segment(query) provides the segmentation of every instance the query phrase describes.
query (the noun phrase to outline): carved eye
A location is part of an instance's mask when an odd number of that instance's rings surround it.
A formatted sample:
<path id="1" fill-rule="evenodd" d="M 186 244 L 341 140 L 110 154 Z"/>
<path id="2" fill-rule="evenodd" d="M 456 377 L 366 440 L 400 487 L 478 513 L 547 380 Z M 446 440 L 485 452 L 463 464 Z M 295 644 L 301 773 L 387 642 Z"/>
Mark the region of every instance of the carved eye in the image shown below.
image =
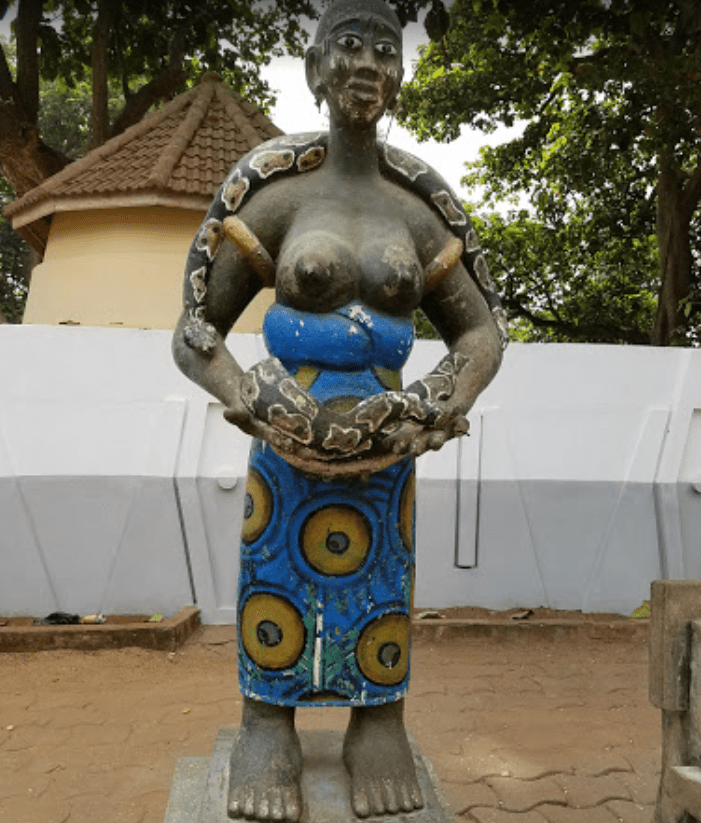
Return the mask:
<path id="1" fill-rule="evenodd" d="M 348 50 L 355 51 L 362 49 L 362 41 L 360 37 L 352 34 L 344 34 L 337 39 L 337 44 L 343 48 Z"/>
<path id="2" fill-rule="evenodd" d="M 396 46 L 390 41 L 379 41 L 375 46 L 376 51 L 380 54 L 384 56 L 394 56 L 398 54 L 398 50 Z"/>

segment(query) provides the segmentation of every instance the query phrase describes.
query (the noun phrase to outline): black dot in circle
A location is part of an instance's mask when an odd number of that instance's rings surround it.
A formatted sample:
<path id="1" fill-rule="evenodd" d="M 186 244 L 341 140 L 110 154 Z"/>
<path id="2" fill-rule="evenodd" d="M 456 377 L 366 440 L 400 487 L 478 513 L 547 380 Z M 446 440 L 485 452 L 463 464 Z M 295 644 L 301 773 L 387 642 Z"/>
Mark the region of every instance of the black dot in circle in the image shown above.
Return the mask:
<path id="1" fill-rule="evenodd" d="M 381 665 L 388 669 L 392 669 L 398 664 L 401 657 L 401 648 L 397 643 L 389 642 L 382 645 L 378 651 L 377 658 Z"/>
<path id="2" fill-rule="evenodd" d="M 252 515 L 254 510 L 254 502 L 251 494 L 247 492 L 245 496 L 244 517 L 245 519 L 249 519 Z"/>
<path id="3" fill-rule="evenodd" d="M 259 622 L 256 628 L 256 635 L 259 642 L 266 647 L 273 647 L 277 646 L 282 642 L 283 635 L 282 629 L 275 623 L 269 620 L 264 620 Z"/>
<path id="4" fill-rule="evenodd" d="M 329 533 L 326 539 L 326 548 L 332 553 L 338 555 L 344 554 L 348 549 L 350 545 L 350 539 L 346 533 L 339 531 L 335 531 Z"/>

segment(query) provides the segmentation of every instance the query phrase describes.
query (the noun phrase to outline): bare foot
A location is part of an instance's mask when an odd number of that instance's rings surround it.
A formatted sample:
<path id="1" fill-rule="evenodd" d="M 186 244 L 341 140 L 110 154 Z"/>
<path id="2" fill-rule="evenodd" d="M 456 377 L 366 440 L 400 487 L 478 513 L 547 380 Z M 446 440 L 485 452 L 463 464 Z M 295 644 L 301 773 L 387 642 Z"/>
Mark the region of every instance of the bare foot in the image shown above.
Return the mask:
<path id="1" fill-rule="evenodd" d="M 266 821 L 271 820 L 298 823 L 302 810 L 300 779 L 302 764 L 301 748 L 294 726 L 294 708 L 276 706 L 244 698 L 242 726 L 232 752 L 228 810 L 229 817 Z"/>
<path id="2" fill-rule="evenodd" d="M 344 762 L 351 778 L 351 802 L 356 816 L 363 818 L 374 815 L 408 812 L 423 807 L 424 803 L 417 779 L 413 757 L 407 738 L 403 721 L 404 701 L 400 700 L 386 705 L 352 709 L 350 722 L 345 736 L 343 752 Z"/>

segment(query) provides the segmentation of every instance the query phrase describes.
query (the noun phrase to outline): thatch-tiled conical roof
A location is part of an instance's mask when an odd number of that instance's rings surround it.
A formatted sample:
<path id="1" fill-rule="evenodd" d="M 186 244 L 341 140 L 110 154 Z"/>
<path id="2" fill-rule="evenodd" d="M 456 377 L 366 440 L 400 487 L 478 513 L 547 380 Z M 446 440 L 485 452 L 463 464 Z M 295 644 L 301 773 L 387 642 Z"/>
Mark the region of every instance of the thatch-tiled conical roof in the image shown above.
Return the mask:
<path id="1" fill-rule="evenodd" d="M 282 133 L 271 121 L 252 104 L 228 88 L 216 74 L 207 74 L 199 85 L 169 102 L 159 111 L 147 116 L 140 122 L 68 166 L 6 207 L 4 213 L 15 229 L 38 250 L 44 252 L 52 214 L 58 211 L 77 211 L 100 208 L 159 205 L 193 209 L 206 209 L 219 185 L 237 160 L 261 142 Z"/>

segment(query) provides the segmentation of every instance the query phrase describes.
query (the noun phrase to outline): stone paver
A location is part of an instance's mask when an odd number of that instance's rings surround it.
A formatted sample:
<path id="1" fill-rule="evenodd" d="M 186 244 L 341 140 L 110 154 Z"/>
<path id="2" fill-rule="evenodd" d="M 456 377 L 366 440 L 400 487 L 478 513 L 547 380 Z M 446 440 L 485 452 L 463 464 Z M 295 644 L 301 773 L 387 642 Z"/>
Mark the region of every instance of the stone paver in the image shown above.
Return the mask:
<path id="1" fill-rule="evenodd" d="M 406 704 L 407 726 L 425 756 L 432 762 L 459 821 L 485 823 L 651 823 L 659 775 L 660 748 L 659 713 L 647 701 L 647 644 L 639 641 L 515 642 L 467 637 L 438 641 L 423 636 L 413 644 L 412 685 Z M 0 823 L 162 823 L 177 758 L 210 754 L 219 729 L 240 723 L 241 701 L 236 684 L 236 637 L 230 627 L 208 627 L 175 654 L 133 648 L 89 653 L 69 651 L 0 655 Z M 297 717 L 301 728 L 339 729 L 347 723 L 347 709 L 301 709 Z"/>
<path id="2" fill-rule="evenodd" d="M 522 780 L 506 777 L 486 778 L 487 784 L 493 789 L 499 800 L 499 804 L 505 811 L 516 812 L 524 812 L 546 803 L 566 803 L 566 796 L 562 788 L 553 777 L 546 777 L 536 780 Z"/>
<path id="3" fill-rule="evenodd" d="M 617 801 L 612 801 L 606 804 L 606 807 L 611 810 L 620 823 L 652 823 L 653 810 L 653 806 L 649 805 L 641 805 L 633 802 Z"/>
<path id="4" fill-rule="evenodd" d="M 565 806 L 546 805 L 539 807 L 538 811 L 548 823 L 616 823 L 616 818 L 613 812 L 604 806 L 598 806 L 586 809 L 575 809 Z"/>
<path id="5" fill-rule="evenodd" d="M 659 775 L 656 771 L 654 774 L 624 773 L 617 776 L 621 783 L 626 786 L 630 793 L 632 801 L 638 805 L 647 806 L 653 806 L 656 800 L 659 784 Z"/>
<path id="6" fill-rule="evenodd" d="M 461 814 L 475 807 L 497 807 L 500 799 L 491 787 L 484 781 L 465 784 L 443 781 L 443 791 L 449 791 L 452 803 L 452 807 L 456 814 Z"/>
<path id="7" fill-rule="evenodd" d="M 469 816 L 460 820 L 468 820 L 477 823 L 545 823 L 545 819 L 537 812 L 530 812 L 514 814 L 495 808 L 476 808 L 471 811 Z"/>
<path id="8" fill-rule="evenodd" d="M 614 773 L 593 778 L 582 775 L 556 775 L 553 779 L 564 792 L 566 800 L 568 806 L 579 809 L 597 806 L 609 800 L 632 800 L 631 793 L 622 781 L 619 774 Z"/>

